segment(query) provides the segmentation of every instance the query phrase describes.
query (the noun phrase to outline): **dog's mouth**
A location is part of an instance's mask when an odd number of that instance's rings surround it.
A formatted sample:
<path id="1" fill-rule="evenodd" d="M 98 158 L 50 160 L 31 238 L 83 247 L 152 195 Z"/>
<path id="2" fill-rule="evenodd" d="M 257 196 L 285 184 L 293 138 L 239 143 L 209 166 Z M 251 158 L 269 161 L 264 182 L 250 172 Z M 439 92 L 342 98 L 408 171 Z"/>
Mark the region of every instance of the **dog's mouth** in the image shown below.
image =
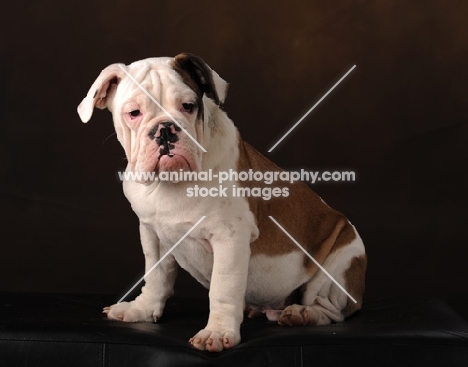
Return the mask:
<path id="1" fill-rule="evenodd" d="M 157 160 L 155 171 L 158 172 L 174 172 L 186 171 L 191 172 L 192 168 L 190 162 L 181 154 L 171 151 L 166 154 L 160 154 Z"/>

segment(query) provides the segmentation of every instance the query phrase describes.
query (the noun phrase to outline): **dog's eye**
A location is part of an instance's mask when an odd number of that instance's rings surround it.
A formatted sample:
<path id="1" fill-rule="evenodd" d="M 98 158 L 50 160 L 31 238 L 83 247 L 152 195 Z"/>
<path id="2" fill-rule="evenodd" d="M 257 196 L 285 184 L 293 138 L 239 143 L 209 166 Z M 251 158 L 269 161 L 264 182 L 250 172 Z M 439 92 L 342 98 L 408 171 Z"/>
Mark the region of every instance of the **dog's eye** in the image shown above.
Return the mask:
<path id="1" fill-rule="evenodd" d="M 139 110 L 133 110 L 129 113 L 131 117 L 135 118 L 139 116 L 140 114 L 141 116 L 141 111 Z"/>
<path id="2" fill-rule="evenodd" d="M 189 113 L 192 113 L 195 107 L 195 104 L 193 103 L 183 103 L 182 106 L 185 111 Z"/>

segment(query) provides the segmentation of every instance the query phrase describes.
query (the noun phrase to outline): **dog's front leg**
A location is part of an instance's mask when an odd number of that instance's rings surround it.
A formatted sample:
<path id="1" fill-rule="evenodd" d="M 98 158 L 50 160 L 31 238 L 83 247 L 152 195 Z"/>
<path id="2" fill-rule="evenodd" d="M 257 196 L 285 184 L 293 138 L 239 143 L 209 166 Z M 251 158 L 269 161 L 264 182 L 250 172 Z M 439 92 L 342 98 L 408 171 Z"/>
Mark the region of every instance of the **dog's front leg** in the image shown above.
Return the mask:
<path id="1" fill-rule="evenodd" d="M 141 293 L 134 301 L 128 302 L 122 302 L 106 308 L 104 310 L 109 319 L 119 320 L 129 322 L 157 322 L 162 315 L 166 300 L 172 295 L 174 283 L 177 273 L 177 265 L 173 256 L 169 255 L 156 267 L 152 271 L 151 268 L 164 254 L 160 248 L 158 237 L 152 228 L 144 223 L 140 223 L 140 236 L 145 258 L 145 274 L 149 272 L 145 278 L 145 284 L 142 288 Z"/>
<path id="2" fill-rule="evenodd" d="M 209 241 L 213 249 L 213 268 L 211 278 L 209 295 L 210 303 L 210 313 L 206 327 L 189 340 L 196 349 L 217 352 L 234 347 L 240 342 L 240 325 L 242 321 L 250 255 L 250 233 L 241 229 L 234 230 L 231 226 L 228 233 L 222 233 L 218 235 L 213 235 Z"/>

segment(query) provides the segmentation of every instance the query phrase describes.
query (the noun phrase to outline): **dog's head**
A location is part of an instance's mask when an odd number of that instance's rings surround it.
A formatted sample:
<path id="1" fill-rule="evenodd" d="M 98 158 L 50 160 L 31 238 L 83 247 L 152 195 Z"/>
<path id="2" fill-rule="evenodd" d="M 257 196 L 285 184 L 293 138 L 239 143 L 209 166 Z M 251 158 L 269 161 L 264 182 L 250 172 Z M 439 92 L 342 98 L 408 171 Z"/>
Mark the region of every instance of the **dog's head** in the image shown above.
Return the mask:
<path id="1" fill-rule="evenodd" d="M 117 138 L 124 148 L 128 161 L 130 170 L 136 172 L 191 171 L 198 172 L 201 168 L 201 159 L 203 152 L 205 121 L 213 106 L 217 108 L 224 102 L 227 90 L 227 83 L 200 58 L 194 55 L 185 53 L 172 58 L 151 58 L 135 62 L 129 65 L 113 64 L 103 70 L 91 87 L 87 95 L 78 107 L 78 114 L 83 122 L 89 122 L 95 107 L 102 109 L 107 108 L 112 112 Z"/>

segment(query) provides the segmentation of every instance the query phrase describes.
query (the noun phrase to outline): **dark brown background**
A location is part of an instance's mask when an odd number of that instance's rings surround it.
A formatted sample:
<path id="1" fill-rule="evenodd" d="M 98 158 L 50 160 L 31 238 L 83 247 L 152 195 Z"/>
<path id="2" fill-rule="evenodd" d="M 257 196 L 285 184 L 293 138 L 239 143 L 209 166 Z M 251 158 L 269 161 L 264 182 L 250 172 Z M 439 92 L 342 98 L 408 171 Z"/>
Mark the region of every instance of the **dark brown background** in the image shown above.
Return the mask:
<path id="1" fill-rule="evenodd" d="M 1 221 L 0 290 L 123 294 L 143 273 L 143 260 L 137 230 L 137 219 L 122 193 L 116 172 L 125 168 L 124 154 L 113 133 L 110 113 L 98 111 L 88 125 L 81 124 L 75 109 L 102 68 L 113 62 L 129 62 L 152 56 L 172 56 L 184 51 L 200 55 L 230 83 L 226 109 L 246 139 L 285 169 L 348 169 L 357 171 L 357 183 L 320 183 L 313 187 L 329 204 L 346 214 L 361 232 L 369 253 L 368 298 L 414 294 L 435 295 L 451 300 L 467 294 L 466 186 L 467 128 L 468 5 L 462 1 L 350 1 L 274 1 L 262 2 L 101 0 L 43 1 L 9 2 L 2 12 L 0 75 L 0 149 L 2 164 L 0 185 Z M 265 153 L 354 63 L 358 68 L 271 154 Z M 178 284 L 178 293 L 204 293 L 185 276 Z"/>

